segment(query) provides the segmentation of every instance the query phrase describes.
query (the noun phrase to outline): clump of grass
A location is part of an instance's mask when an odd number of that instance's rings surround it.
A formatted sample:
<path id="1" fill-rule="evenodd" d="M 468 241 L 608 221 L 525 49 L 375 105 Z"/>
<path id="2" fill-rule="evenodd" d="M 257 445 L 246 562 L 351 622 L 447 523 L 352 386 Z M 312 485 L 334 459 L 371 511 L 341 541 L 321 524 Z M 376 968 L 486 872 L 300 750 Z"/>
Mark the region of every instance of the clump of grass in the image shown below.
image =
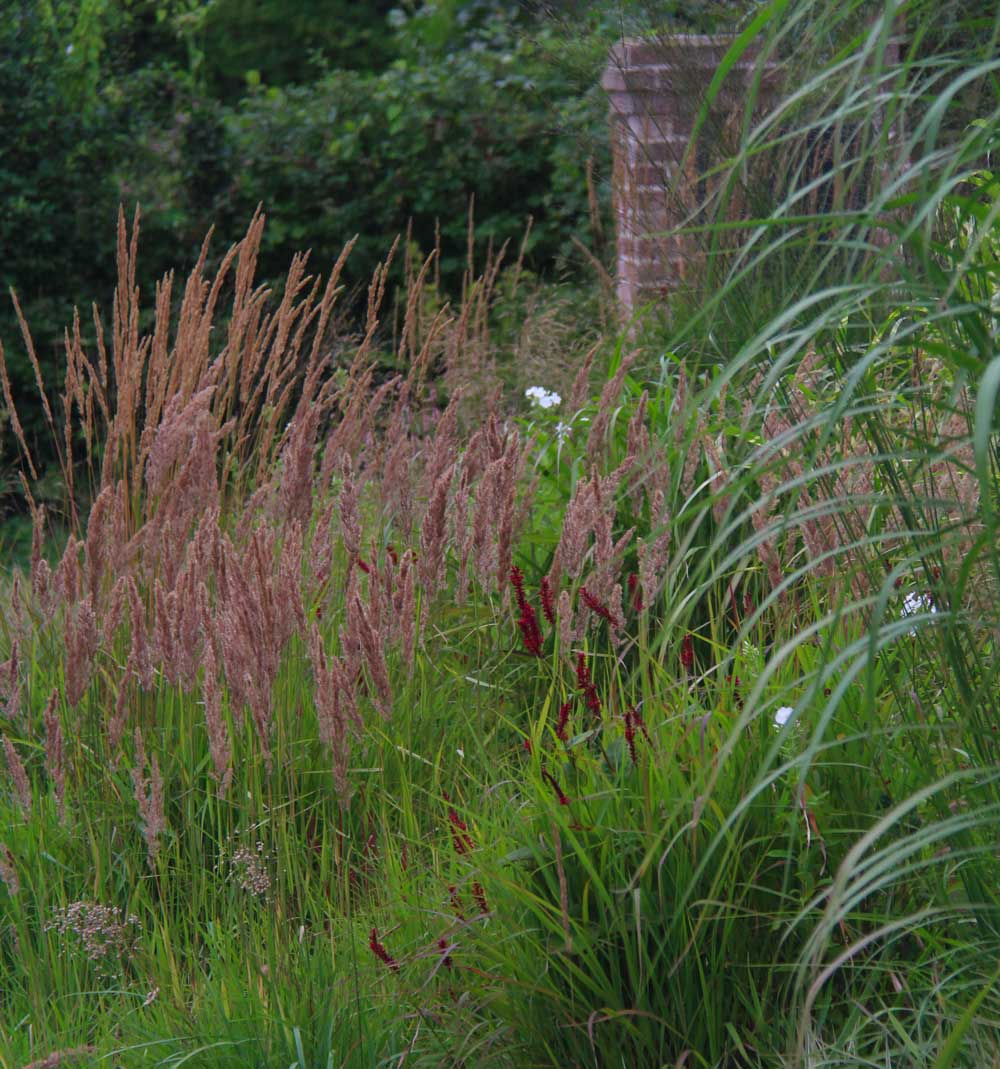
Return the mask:
<path id="1" fill-rule="evenodd" d="M 519 417 L 493 388 L 487 328 L 499 269 L 493 259 L 457 308 L 432 307 L 428 264 L 413 269 L 391 377 L 380 376 L 387 270 L 376 271 L 360 336 L 336 333 L 341 256 L 324 283 L 297 257 L 276 307 L 253 281 L 263 216 L 207 279 L 205 250 L 172 317 L 170 276 L 157 290 L 152 328 L 144 335 L 135 278 L 138 232 L 119 222 L 119 283 L 109 324 L 70 331 L 59 421 L 70 533 L 55 563 L 45 558 L 46 510 L 35 504 L 29 443 L 20 436 L 35 541 L 29 574 L 13 577 L 2 624 L 3 790 L 0 1057 L 16 1065 L 83 1048 L 122 1064 L 443 1065 L 689 1064 L 706 1066 L 991 1064 L 996 1058 L 997 615 L 995 366 L 959 343 L 989 336 L 992 306 L 977 286 L 995 261 L 993 217 L 977 199 L 946 194 L 983 142 L 978 132 L 926 157 L 940 172 L 928 257 L 911 222 L 884 220 L 886 188 L 909 188 L 892 169 L 864 204 L 898 244 L 865 248 L 865 270 L 849 284 L 787 299 L 770 318 L 737 314 L 745 285 L 769 285 L 797 199 L 789 194 L 760 229 L 749 266 L 740 249 L 720 255 L 722 294 L 677 324 L 658 368 L 635 337 L 592 350 L 573 386 Z M 849 51 L 818 67 L 832 123 L 847 105 Z M 921 95 L 907 81 L 869 106 L 913 109 L 918 131 L 899 160 L 919 158 Z M 767 122 L 744 132 L 733 170 L 770 147 Z M 734 348 L 715 366 L 691 352 L 700 330 L 707 350 L 722 325 Z M 850 256 L 858 232 L 844 229 L 814 282 Z M 607 357 L 600 396 L 590 396 L 591 361 Z M 223 337 L 211 329 L 223 300 L 232 305 Z M 865 39 L 883 41 L 892 9 Z M 95 981 L 114 957 L 115 985 Z"/>

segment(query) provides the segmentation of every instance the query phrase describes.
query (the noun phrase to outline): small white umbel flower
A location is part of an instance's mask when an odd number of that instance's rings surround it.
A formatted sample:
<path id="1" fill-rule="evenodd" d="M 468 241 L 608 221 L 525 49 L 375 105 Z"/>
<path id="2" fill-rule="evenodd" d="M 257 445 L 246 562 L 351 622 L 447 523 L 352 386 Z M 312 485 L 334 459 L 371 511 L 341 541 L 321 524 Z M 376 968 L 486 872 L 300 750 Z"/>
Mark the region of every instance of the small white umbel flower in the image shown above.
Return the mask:
<path id="1" fill-rule="evenodd" d="M 901 612 L 902 618 L 922 613 L 936 614 L 938 610 L 929 594 L 912 591 L 905 596 Z M 918 628 L 914 626 L 909 629 L 908 635 L 915 636 Z"/>
<path id="2" fill-rule="evenodd" d="M 547 390 L 543 387 L 539 386 L 533 386 L 525 389 L 525 395 L 530 401 L 533 407 L 538 407 L 544 409 L 548 409 L 558 406 L 561 402 L 561 397 L 557 392 Z"/>
<path id="3" fill-rule="evenodd" d="M 774 713 L 774 723 L 779 729 L 783 727 L 794 714 L 794 707 L 782 706 Z"/>

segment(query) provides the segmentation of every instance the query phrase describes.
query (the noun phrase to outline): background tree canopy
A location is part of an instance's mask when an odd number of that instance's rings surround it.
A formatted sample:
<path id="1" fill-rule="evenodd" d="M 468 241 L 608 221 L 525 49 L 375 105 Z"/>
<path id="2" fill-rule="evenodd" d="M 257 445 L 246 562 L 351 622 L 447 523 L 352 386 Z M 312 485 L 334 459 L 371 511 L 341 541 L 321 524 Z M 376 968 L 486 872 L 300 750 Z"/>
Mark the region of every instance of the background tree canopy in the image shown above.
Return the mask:
<path id="1" fill-rule="evenodd" d="M 704 31 L 728 25 L 746 4 L 701 5 L 684 0 L 657 5 L 654 20 L 640 3 L 603 0 L 440 0 L 431 4 L 411 0 L 251 0 L 8 0 L 0 27 L 0 241 L 2 245 L 0 327 L 16 398 L 30 396 L 34 378 L 6 290 L 14 288 L 30 325 L 47 384 L 60 379 L 63 332 L 78 305 L 86 341 L 92 301 L 107 311 L 114 285 L 114 232 L 118 206 L 142 205 L 143 235 L 138 284 L 147 295 L 164 271 L 191 266 L 207 228 L 215 226 L 214 256 L 239 237 L 258 202 L 270 216 L 261 257 L 264 277 L 280 277 L 294 251 L 309 248 L 318 267 L 329 266 L 347 239 L 361 235 L 347 274 L 358 291 L 396 236 L 410 228 L 415 250 L 425 253 L 441 241 L 440 286 L 455 291 L 465 265 L 467 212 L 474 193 L 477 242 L 520 242 L 529 216 L 534 220 L 525 265 L 540 277 L 564 277 L 583 264 L 572 239 L 589 239 L 591 210 L 585 174 L 591 160 L 599 211 L 608 207 L 606 102 L 597 85 L 609 44 L 622 33 L 656 24 Z M 42 460 L 51 455 L 37 404 L 22 416 L 28 438 Z M 0 476 L 9 490 L 18 457 L 0 417 Z"/>

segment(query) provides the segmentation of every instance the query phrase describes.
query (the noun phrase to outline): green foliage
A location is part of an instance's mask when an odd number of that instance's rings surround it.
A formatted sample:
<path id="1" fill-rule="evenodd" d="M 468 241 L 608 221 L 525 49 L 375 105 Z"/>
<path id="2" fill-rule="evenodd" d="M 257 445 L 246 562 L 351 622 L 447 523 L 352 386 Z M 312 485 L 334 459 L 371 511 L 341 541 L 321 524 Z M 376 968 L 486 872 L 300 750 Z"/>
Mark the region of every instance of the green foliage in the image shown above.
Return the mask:
<path id="1" fill-rule="evenodd" d="M 86 72 L 66 50 L 73 41 L 60 36 L 39 5 L 27 1 L 8 4 L 0 24 L 0 187 L 0 242 L 6 252 L 0 265 L 0 337 L 8 354 L 15 397 L 26 397 L 35 387 L 7 290 L 15 287 L 38 339 L 38 356 L 49 383 L 55 383 L 61 362 L 61 338 L 75 302 L 87 309 L 91 300 L 106 300 L 114 277 L 108 262 L 94 255 L 94 234 L 108 228 L 117 191 L 113 179 L 119 130 L 106 116 L 81 113 L 77 107 L 89 91 Z M 36 406 L 25 416 L 25 432 L 37 443 L 43 434 L 42 412 Z M 8 471 L 15 460 L 5 427 L 0 461 Z M 98 44 L 80 42 L 81 50 L 92 56 L 100 53 Z M 81 95 L 67 98 L 70 91 Z"/>
<path id="2" fill-rule="evenodd" d="M 581 93 L 548 58 L 554 42 L 518 36 L 507 24 L 492 24 L 469 35 L 467 46 L 437 55 L 422 48 L 377 76 L 336 70 L 309 86 L 260 91 L 232 111 L 228 122 L 237 181 L 229 205 L 240 214 L 261 199 L 272 205 L 270 242 L 275 250 L 306 243 L 327 258 L 352 234 L 360 234 L 356 270 L 367 276 L 392 238 L 412 221 L 412 237 L 425 252 L 434 247 L 437 233 L 442 244 L 441 275 L 453 291 L 466 264 L 466 208 L 475 195 L 475 231 L 479 243 L 517 242 L 530 216 L 534 221 L 528 263 L 545 266 L 569 255 L 571 234 L 585 231 L 588 215 L 585 167 L 589 155 L 599 156 L 599 172 L 607 173 L 603 101 L 594 81 Z M 603 48 L 595 41 L 595 59 Z"/>
<path id="3" fill-rule="evenodd" d="M 293 5 L 277 0 L 218 0 L 208 5 L 202 4 L 197 33 L 205 84 L 213 97 L 234 103 L 243 95 L 250 80 L 276 86 L 312 82 L 323 67 L 377 71 L 387 66 L 396 56 L 395 43 L 385 21 L 394 4 L 393 0 L 372 0 L 361 5 L 350 0 L 298 0 Z"/>
<path id="4" fill-rule="evenodd" d="M 611 384 L 570 411 L 565 383 L 504 366 L 511 383 L 559 387 L 561 403 L 521 409 L 528 496 L 516 511 L 514 555 L 540 626 L 540 657 L 525 649 L 505 576 L 464 574 L 462 555 L 491 460 L 466 467 L 472 433 L 446 434 L 418 393 L 353 434 L 352 468 L 326 467 L 302 526 L 278 503 L 225 496 L 218 522 L 236 544 L 223 573 L 206 541 L 189 540 L 201 508 L 168 561 L 155 538 L 128 539 L 142 563 L 122 557 L 150 604 L 102 615 L 93 672 L 74 708 L 66 700 L 67 627 L 96 587 L 106 605 L 119 574 L 91 540 L 82 581 L 60 568 L 63 609 L 48 619 L 29 593 L 0 617 L 0 655 L 22 666 L 0 670 L 0 698 L 21 703 L 2 723 L 0 770 L 0 1065 L 21 1066 L 62 1048 L 125 1066 L 453 1066 L 684 1065 L 701 1069 L 981 1068 L 998 1062 L 1000 723 L 1000 475 L 996 301 L 1000 270 L 998 180 L 982 160 L 1000 126 L 990 54 L 890 61 L 882 50 L 897 10 L 818 2 L 767 8 L 759 31 L 793 64 L 801 94 L 782 125 L 747 123 L 706 208 L 705 270 L 666 326 L 621 336 L 595 377 Z M 391 716 L 377 714 L 369 652 L 338 694 L 353 692 L 362 726 L 349 745 L 349 797 L 335 795 L 311 652 L 293 636 L 273 680 L 270 763 L 224 672 L 219 710 L 233 753 L 231 785 L 220 784 L 207 726 L 206 660 L 187 687 L 166 681 L 170 635 L 151 625 L 157 665 L 146 685 L 129 675 L 137 617 L 162 621 L 185 595 L 170 579 L 182 558 L 206 568 L 205 607 L 233 589 L 250 533 L 271 531 L 293 549 L 291 574 L 307 626 L 343 654 L 349 609 L 369 608 L 398 551 L 431 549 L 378 480 L 412 475 L 417 523 L 429 493 L 420 468 L 440 457 L 460 471 L 469 513 L 448 501 L 444 588 L 418 590 L 413 670 L 391 640 L 381 644 L 393 693 Z M 573 611 L 592 579 L 623 586 L 661 535 L 665 554 L 651 593 L 623 597 L 619 625 L 593 613 L 566 642 L 538 605 L 574 496 L 596 476 L 609 477 L 596 531 L 585 530 L 581 570 L 558 581 Z M 409 56 L 383 75 L 327 75 L 321 91 L 378 118 L 354 132 L 341 164 L 380 150 L 366 139 L 407 91 L 426 104 L 440 88 Z M 274 435 L 230 428 L 256 401 L 243 397 L 208 427 L 257 470 L 295 471 L 281 435 L 296 369 L 276 358 Z M 533 334 L 524 321 L 549 310 L 508 274 L 472 317 L 493 323 L 506 360 Z M 75 901 L 97 902 L 137 918 L 139 935 L 94 956 L 62 912 Z M 864 132 L 825 178 L 831 195 L 809 202 L 800 189 L 809 137 L 857 121 Z M 313 89 L 261 90 L 224 121 L 254 107 L 276 154 L 282 101 L 322 147 Z M 382 418 L 420 426 L 402 465 L 384 465 Z M 336 535 L 348 470 L 359 479 L 361 536 Z M 146 771 L 163 774 L 164 826 L 149 850 Z M 725 198 L 759 196 L 750 233 L 734 243 Z M 442 297 L 425 279 L 411 328 L 422 339 Z M 117 695 L 146 742 L 110 734 Z M 55 687 L 64 751 L 57 756 L 42 710 Z M 328 580 L 315 587 L 317 542 L 332 517 Z M 131 485 L 136 515 L 160 516 L 139 470 Z M 968 100 L 948 90 L 975 83 L 983 93 L 975 122 L 958 123 Z M 893 68 L 881 83 L 864 78 L 863 44 Z M 441 349 L 486 345 L 449 322 Z M 321 437 L 304 467 L 310 478 L 334 444 Z M 177 462 L 178 501 L 187 500 L 192 467 Z M 898 121 L 899 144 L 881 138 L 876 116 Z M 913 33 L 927 38 L 940 23 L 929 6 Z M 488 422 L 497 449 L 516 420 Z M 26 767 L 29 800 L 21 795 L 10 752 Z M 175 419 L 160 445 L 174 449 L 186 422 Z M 386 631 L 398 619 L 388 595 L 380 610 Z M 357 346 L 340 336 L 329 346 L 351 358 Z M 487 92 L 456 63 L 467 93 Z M 405 370 L 414 340 L 391 357 Z"/>

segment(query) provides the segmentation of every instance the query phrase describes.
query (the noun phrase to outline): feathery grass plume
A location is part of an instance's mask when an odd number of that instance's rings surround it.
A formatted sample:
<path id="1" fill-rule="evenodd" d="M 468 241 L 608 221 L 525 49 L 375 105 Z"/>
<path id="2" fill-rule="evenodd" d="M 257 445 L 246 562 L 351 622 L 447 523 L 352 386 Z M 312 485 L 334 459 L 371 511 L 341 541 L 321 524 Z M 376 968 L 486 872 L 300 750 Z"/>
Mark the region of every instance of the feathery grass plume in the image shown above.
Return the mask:
<path id="1" fill-rule="evenodd" d="M 295 635 L 304 636 L 306 631 L 306 621 L 303 588 L 304 533 L 297 520 L 284 524 L 284 535 L 278 557 L 274 585 L 277 612 L 284 625 L 281 641 L 284 647 Z"/>
<path id="2" fill-rule="evenodd" d="M 427 453 L 421 478 L 423 495 L 427 497 L 432 496 L 435 487 L 442 474 L 456 463 L 459 453 L 457 432 L 459 405 L 463 394 L 459 391 L 453 394 L 434 427 L 434 437 L 427 447 Z"/>
<path id="3" fill-rule="evenodd" d="M 11 740 L 5 736 L 3 741 L 6 764 L 13 789 L 14 796 L 25 818 L 30 815 L 33 799 L 31 785 L 24 766 Z"/>
<path id="4" fill-rule="evenodd" d="M 64 639 L 65 653 L 64 672 L 66 701 L 72 707 L 78 706 L 91 682 L 95 657 L 99 648 L 100 638 L 93 605 L 89 596 L 72 608 L 68 604 L 64 608 Z"/>
<path id="5" fill-rule="evenodd" d="M 114 648 L 117 632 L 124 618 L 127 600 L 127 574 L 120 573 L 104 599 L 105 605 L 101 614 L 100 641 L 106 650 L 110 650 Z"/>
<path id="6" fill-rule="evenodd" d="M 470 470 L 463 458 L 459 463 L 459 476 L 457 488 L 453 496 L 452 519 L 452 540 L 456 549 L 457 563 L 454 587 L 455 603 L 460 606 L 464 605 L 469 592 L 469 566 L 472 552 L 473 534 L 469 519 L 472 500 Z"/>
<path id="7" fill-rule="evenodd" d="M 332 498 L 320 514 L 313 526 L 309 546 L 309 556 L 306 570 L 307 582 L 306 596 L 311 604 L 316 604 L 329 594 L 331 571 L 333 561 L 334 543 L 333 527 L 338 504 L 337 499 Z"/>
<path id="8" fill-rule="evenodd" d="M 278 589 L 281 585 L 275 574 L 275 532 L 259 528 L 252 533 L 246 552 L 240 553 L 226 535 L 220 538 L 220 569 L 216 570 L 217 593 L 214 628 L 219 640 L 225 676 L 232 702 L 237 709 L 249 708 L 267 766 L 271 768 L 272 691 L 286 646 L 300 624 L 296 612 L 281 612 L 287 606 L 292 593 Z"/>
<path id="9" fill-rule="evenodd" d="M 613 559 L 615 551 L 612 536 L 615 507 L 614 495 L 618 485 L 628 468 L 623 465 L 607 476 L 601 477 L 595 467 L 591 469 L 591 478 L 579 480 L 564 513 L 560 539 L 553 556 L 553 562 L 549 572 L 549 582 L 556 586 L 562 576 L 576 580 L 582 571 L 586 557 L 591 548 L 591 536 L 593 536 L 595 562 L 598 566 L 606 564 Z"/>
<path id="10" fill-rule="evenodd" d="M 87 522 L 87 529 L 84 552 L 85 587 L 89 594 L 92 603 L 96 604 L 101 590 L 101 585 L 108 563 L 106 554 L 110 544 L 110 539 L 106 539 L 106 515 L 114 506 L 112 502 L 114 491 L 111 487 L 105 487 L 101 491 L 91 507 Z"/>
<path id="11" fill-rule="evenodd" d="M 440 588 L 447 541 L 447 510 L 450 490 L 455 468 L 450 464 L 438 475 L 431 492 L 421 527 L 418 567 L 422 596 L 422 611 L 425 619 L 431 602 Z"/>
<path id="12" fill-rule="evenodd" d="M 568 411 L 572 417 L 583 408 L 590 396 L 589 376 L 592 370 L 596 355 L 603 341 L 598 341 L 589 350 L 581 363 L 573 382 L 568 399 Z"/>
<path id="13" fill-rule="evenodd" d="M 391 717 L 392 705 L 392 690 L 383 647 L 383 636 L 377 632 L 370 619 L 359 596 L 355 595 L 353 602 L 354 613 L 349 612 L 349 619 L 360 644 L 365 663 L 375 689 L 375 703 L 384 719 Z"/>
<path id="14" fill-rule="evenodd" d="M 518 504 L 518 487 L 522 483 L 528 457 L 534 446 L 534 438 L 521 443 L 516 432 L 512 432 L 505 452 L 501 493 L 497 508 L 499 519 L 497 535 L 497 573 L 495 579 L 497 586 L 506 589 L 505 582 L 512 560 L 512 547 L 529 508 L 537 486 L 537 479 L 523 489 L 520 508 Z"/>
<path id="15" fill-rule="evenodd" d="M 52 585 L 57 599 L 56 604 L 66 607 L 75 606 L 82 596 L 82 576 L 79 557 L 79 553 L 82 543 L 71 535 L 68 539 L 62 556 L 53 576 Z"/>
<path id="16" fill-rule="evenodd" d="M 345 680 L 342 659 L 327 655 L 318 625 L 314 621 L 309 634 L 309 655 L 314 681 L 314 700 L 321 742 L 330 750 L 333 760 L 332 771 L 335 787 L 341 799 L 346 800 L 349 795 L 349 782 L 347 777 L 350 745 L 349 727 L 343 704 L 345 683 L 353 689 L 353 680 Z"/>
<path id="17" fill-rule="evenodd" d="M 202 663 L 204 672 L 203 685 L 205 721 L 209 743 L 209 750 L 212 761 L 212 773 L 218 784 L 218 795 L 223 798 L 229 790 L 233 779 L 232 745 L 222 706 L 222 693 L 219 677 L 219 667 L 213 642 L 206 642 Z"/>
<path id="18" fill-rule="evenodd" d="M 721 526 L 730 506 L 730 496 L 723 493 L 722 489 L 730 479 L 730 471 L 721 446 L 711 434 L 706 431 L 702 434 L 701 442 L 705 455 L 709 460 L 713 469 L 710 473 L 710 483 L 713 495 L 712 504 L 712 512 L 715 523 Z"/>
<path id="19" fill-rule="evenodd" d="M 85 1058 L 94 1056 L 97 1052 L 97 1048 L 91 1045 L 84 1045 L 55 1051 L 42 1058 L 34 1060 L 23 1067 L 23 1069 L 58 1069 L 73 1062 L 77 1062 Z"/>
<path id="20" fill-rule="evenodd" d="M 560 646 L 563 651 L 569 651 L 574 643 L 580 637 L 574 629 L 574 614 L 571 595 L 566 588 L 560 592 L 557 604 L 557 616 Z"/>
<path id="21" fill-rule="evenodd" d="M 667 563 L 671 539 L 670 520 L 665 494 L 659 489 L 654 492 L 654 496 L 650 506 L 651 526 L 650 536 L 644 540 L 639 540 L 637 547 L 639 585 L 642 602 L 647 609 L 652 608 L 659 593 L 662 573 Z"/>
<path id="22" fill-rule="evenodd" d="M 403 662 L 407 667 L 408 676 L 412 677 L 415 661 L 416 617 L 415 588 L 415 574 L 416 570 L 413 551 L 407 550 L 400 560 L 396 588 L 393 599 L 393 612 L 398 624 L 400 650 Z"/>
<path id="23" fill-rule="evenodd" d="M 497 506 L 506 497 L 503 491 L 505 459 L 501 456 L 487 463 L 477 484 L 474 500 L 472 522 L 468 535 L 468 548 L 462 546 L 462 553 L 471 556 L 474 574 L 480 586 L 488 590 L 498 567 L 497 547 L 493 535 L 498 525 Z M 467 476 L 471 483 L 474 467 L 463 468 L 463 480 Z"/>
<path id="24" fill-rule="evenodd" d="M 134 576 L 130 574 L 126 578 L 129 613 L 130 650 L 126 664 L 126 676 L 132 674 L 137 678 L 143 690 L 148 692 L 152 689 L 154 682 L 154 670 L 148 635 L 145 609 Z"/>
<path id="25" fill-rule="evenodd" d="M 360 590 L 358 569 L 349 569 L 341 598 L 345 611 L 344 619 L 338 630 L 341 656 L 345 673 L 351 684 L 350 693 L 354 697 L 356 687 L 361 683 L 362 663 L 362 650 L 359 636 L 351 615 L 356 613 L 354 602 Z M 352 719 L 356 721 L 360 727 L 362 722 L 355 706 L 352 712 Z"/>
<path id="26" fill-rule="evenodd" d="M 280 458 L 280 477 L 277 496 L 279 515 L 284 523 L 297 522 L 302 529 L 307 528 L 312 517 L 313 501 L 313 478 L 316 438 L 320 414 L 318 406 L 310 406 L 304 409 L 300 405 L 290 427 L 285 445 Z"/>
<path id="27" fill-rule="evenodd" d="M 135 726 L 135 757 L 131 775 L 135 797 L 142 822 L 142 829 L 147 848 L 147 861 L 150 868 L 154 869 L 160 846 L 160 837 L 167 828 L 164 803 L 163 782 L 156 753 L 149 760 L 150 774 L 147 779 L 145 772 L 147 760 L 141 729 Z"/>
<path id="28" fill-rule="evenodd" d="M 654 453 L 647 424 L 648 391 L 644 390 L 627 427 L 625 461 L 629 463 L 633 472 L 630 500 L 633 513 L 638 513 L 640 509 L 644 490 L 648 493 L 650 469 L 655 465 Z"/>
<path id="29" fill-rule="evenodd" d="M 228 427 L 219 428 L 211 409 L 215 386 L 207 386 L 188 399 L 176 394 L 167 401 L 162 421 L 155 429 L 146 463 L 145 478 L 147 519 L 139 537 L 146 556 L 146 567 L 150 572 L 156 565 L 170 590 L 173 586 L 189 533 L 205 513 L 217 506 L 219 492 L 217 472 L 218 443 L 225 435 Z"/>
<path id="30" fill-rule="evenodd" d="M 388 552 L 381 555 L 373 539 L 369 544 L 367 583 L 367 597 L 369 621 L 376 632 L 381 633 L 384 647 L 388 648 L 395 644 L 398 638 L 398 623 L 392 610 L 393 592 L 396 581 L 396 568 Z"/>
<path id="31" fill-rule="evenodd" d="M 414 511 L 412 470 L 415 459 L 415 446 L 407 429 L 409 414 L 407 406 L 401 398 L 391 416 L 382 451 L 381 473 L 378 486 L 383 517 L 392 523 L 404 543 L 408 542 L 412 533 Z"/>
<path id="32" fill-rule="evenodd" d="M 336 469 L 344 456 L 357 457 L 360 453 L 370 430 L 365 421 L 374 375 L 372 366 L 360 363 L 357 354 L 349 370 L 345 384 L 337 396 L 337 407 L 341 415 L 324 444 L 324 453 L 320 468 L 320 485 L 329 485 Z"/>
<path id="33" fill-rule="evenodd" d="M 45 746 L 45 760 L 46 772 L 55 792 L 60 819 L 65 821 L 66 809 L 66 800 L 65 796 L 66 780 L 63 734 L 57 707 L 59 699 L 59 688 L 53 688 L 44 712 Z"/>
<path id="34" fill-rule="evenodd" d="M 45 620 L 50 619 L 54 611 L 53 584 L 52 570 L 43 555 L 43 550 L 46 513 L 44 506 L 37 506 L 24 481 L 23 484 L 32 516 L 32 539 L 30 573 L 32 594 Z"/>
<path id="35" fill-rule="evenodd" d="M 153 651 L 166 681 L 172 685 L 178 685 L 180 659 L 178 649 L 179 638 L 178 603 L 178 594 L 176 590 L 166 592 L 159 579 L 155 579 L 154 587 Z"/>
<path id="36" fill-rule="evenodd" d="M 32 480 L 37 481 L 38 477 L 17 411 L 13 397 L 3 345 L 0 341 L 0 384 L 10 421 L 12 430 L 20 448 Z"/>
<path id="37" fill-rule="evenodd" d="M 590 427 L 586 448 L 588 463 L 591 467 L 598 465 L 603 458 L 607 450 L 606 436 L 611 423 L 612 410 L 620 398 L 626 376 L 638 357 L 638 352 L 634 351 L 623 356 L 615 373 L 603 387 L 597 410 Z"/>
<path id="38" fill-rule="evenodd" d="M 8 894 L 12 897 L 17 896 L 21 888 L 14 857 L 6 844 L 0 842 L 0 881 L 6 886 Z"/>
<path id="39" fill-rule="evenodd" d="M 342 479 L 339 500 L 339 516 L 342 542 L 350 560 L 354 560 L 360 552 L 362 534 L 359 512 L 359 487 L 354 475 L 352 463 L 349 456 L 345 455 L 342 460 L 341 471 Z"/>
<path id="40" fill-rule="evenodd" d="M 18 638 L 15 636 L 12 641 L 10 656 L 6 662 L 0 663 L 0 697 L 3 701 L 3 709 L 5 717 L 9 720 L 16 719 L 20 709 L 20 663 Z"/>

